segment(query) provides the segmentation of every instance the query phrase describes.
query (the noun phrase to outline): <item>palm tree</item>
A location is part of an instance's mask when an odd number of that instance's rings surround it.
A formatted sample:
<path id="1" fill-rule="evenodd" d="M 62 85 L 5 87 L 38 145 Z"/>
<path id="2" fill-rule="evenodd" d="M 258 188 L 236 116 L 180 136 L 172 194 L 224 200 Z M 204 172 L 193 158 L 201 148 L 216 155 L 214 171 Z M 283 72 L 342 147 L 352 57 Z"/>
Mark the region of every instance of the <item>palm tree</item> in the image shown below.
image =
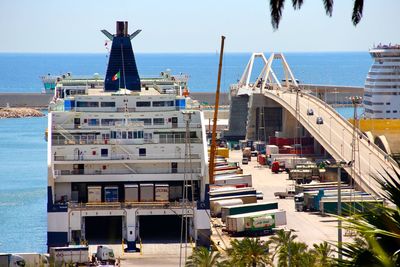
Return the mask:
<path id="1" fill-rule="evenodd" d="M 270 0 L 270 4 L 271 22 L 274 30 L 278 29 L 281 18 L 285 0 Z M 354 0 L 354 4 L 352 16 L 352 21 L 355 27 L 359 23 L 362 17 L 363 8 L 364 4 L 364 0 Z M 323 0 L 325 11 L 328 16 L 332 16 L 333 8 L 333 0 Z M 301 8 L 303 4 L 304 0 L 292 0 L 292 5 L 295 10 Z"/>
<path id="2" fill-rule="evenodd" d="M 395 178 L 387 172 L 374 179 L 381 185 L 384 192 L 384 196 L 392 205 L 387 207 L 380 205 L 375 205 L 370 207 L 366 212 L 347 218 L 340 218 L 348 223 L 345 228 L 357 232 L 360 237 L 356 242 L 344 244 L 342 252 L 345 259 L 338 262 L 343 266 L 400 266 L 400 181 L 400 174 L 395 171 Z"/>
<path id="3" fill-rule="evenodd" d="M 193 252 L 191 256 L 188 257 L 188 260 L 185 265 L 189 267 L 209 267 L 216 266 L 218 265 L 218 261 L 221 257 L 219 252 L 212 251 L 210 252 L 207 248 L 203 247 L 196 247 Z"/>
<path id="4" fill-rule="evenodd" d="M 328 266 L 332 266 L 333 262 L 331 258 L 330 257 L 333 251 L 333 250 L 329 244 L 325 241 L 323 243 L 317 244 L 313 244 L 313 250 L 310 252 L 315 255 L 316 264 L 319 266 L 323 266 L 327 267 Z"/>
<path id="5" fill-rule="evenodd" d="M 277 230 L 276 235 L 275 235 L 270 238 L 271 244 L 272 242 L 275 246 L 275 250 L 273 256 L 272 254 L 272 259 L 282 250 L 287 250 L 287 248 L 291 242 L 292 243 L 297 237 L 297 235 L 293 234 L 292 235 L 292 231 L 286 231 L 282 229 L 278 231 Z"/>
<path id="6" fill-rule="evenodd" d="M 269 256 L 269 243 L 256 238 L 249 238 L 247 237 L 241 240 L 236 239 L 230 242 L 232 247 L 229 251 L 230 261 L 231 266 L 235 265 L 242 266 L 249 266 L 253 267 L 260 266 L 271 266 L 272 262 Z"/>

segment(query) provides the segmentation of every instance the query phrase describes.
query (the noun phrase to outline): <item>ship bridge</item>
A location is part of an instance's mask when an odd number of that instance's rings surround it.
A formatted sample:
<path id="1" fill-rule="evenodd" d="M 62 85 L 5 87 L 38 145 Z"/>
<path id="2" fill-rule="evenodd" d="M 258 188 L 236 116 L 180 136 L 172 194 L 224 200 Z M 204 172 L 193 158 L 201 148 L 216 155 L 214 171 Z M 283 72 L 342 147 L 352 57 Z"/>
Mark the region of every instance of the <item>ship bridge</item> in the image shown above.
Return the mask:
<path id="1" fill-rule="evenodd" d="M 296 120 L 294 122 L 300 125 L 338 162 L 347 162 L 344 167 L 345 171 L 351 176 L 358 187 L 367 192 L 377 197 L 384 197 L 380 184 L 375 181 L 373 177 L 380 177 L 388 173 L 396 177 L 395 172 L 400 173 L 400 170 L 397 164 L 390 156 L 371 141 L 360 131 L 344 118 L 333 108 L 325 102 L 311 94 L 303 90 L 299 87 L 298 82 L 294 77 L 287 63 L 283 54 L 272 54 L 268 60 L 260 53 L 255 53 L 250 60 L 239 83 L 231 88 L 231 96 L 248 95 L 250 99 L 248 103 L 247 127 L 251 127 L 249 122 L 254 115 L 251 111 L 254 102 L 252 98 L 264 98 L 263 101 L 273 101 L 275 105 L 281 106 L 284 111 L 290 113 Z M 254 61 L 259 56 L 265 64 L 260 74 L 254 83 L 250 83 L 250 78 Z M 283 83 L 279 82 L 272 68 L 272 62 L 278 58 L 282 62 L 285 78 Z M 317 118 L 322 118 L 322 124 L 317 122 Z M 311 108 L 313 111 L 313 115 L 308 112 Z"/>

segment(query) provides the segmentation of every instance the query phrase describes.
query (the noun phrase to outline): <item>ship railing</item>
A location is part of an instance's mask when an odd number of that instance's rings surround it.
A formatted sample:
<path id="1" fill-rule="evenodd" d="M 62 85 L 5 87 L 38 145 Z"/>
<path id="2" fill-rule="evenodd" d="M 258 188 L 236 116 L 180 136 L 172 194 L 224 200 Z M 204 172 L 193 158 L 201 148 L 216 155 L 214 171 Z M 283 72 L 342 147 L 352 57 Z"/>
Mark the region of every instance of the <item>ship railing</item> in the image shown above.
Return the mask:
<path id="1" fill-rule="evenodd" d="M 163 168 L 154 168 L 154 167 L 146 171 L 138 170 L 134 168 L 128 169 L 124 168 L 101 170 L 103 169 L 93 170 L 95 169 L 87 170 L 78 169 L 72 170 L 59 170 L 57 169 L 53 171 L 55 177 L 75 175 L 111 175 L 115 176 L 120 175 L 143 174 L 157 175 L 164 174 L 184 174 L 193 175 L 200 174 L 202 169 L 200 168 L 193 168 L 184 170 L 179 169 Z M 195 176 L 193 179 L 197 179 Z"/>
<path id="2" fill-rule="evenodd" d="M 91 209 L 95 210 L 102 209 L 113 209 L 134 208 L 157 209 L 179 209 L 183 208 L 190 209 L 196 206 L 196 202 L 186 201 L 188 202 L 176 201 L 159 201 L 155 202 L 92 202 L 84 203 L 68 202 L 68 208 L 73 209 L 84 209 L 86 210 Z"/>
<path id="3" fill-rule="evenodd" d="M 172 160 L 181 159 L 185 159 L 186 157 L 183 152 L 179 154 L 173 153 L 163 153 L 161 157 L 159 153 L 155 154 L 146 154 L 146 156 L 140 156 L 136 154 L 112 153 L 111 155 L 103 156 L 97 154 L 95 158 L 93 155 L 88 156 L 84 155 L 80 155 L 76 154 L 62 155 L 54 155 L 54 161 L 91 161 L 114 160 L 147 160 L 145 159 L 152 160 L 160 160 L 165 159 Z M 196 153 L 191 153 L 191 159 L 200 159 L 200 154 Z"/>
<path id="4" fill-rule="evenodd" d="M 62 125 L 63 130 L 73 130 L 77 129 L 82 130 L 110 130 L 110 126 L 116 126 L 114 125 L 109 125 L 111 124 L 103 125 L 99 123 L 96 123 L 84 125 L 78 125 L 71 123 L 67 123 Z M 155 129 L 159 130 L 160 128 L 164 129 L 179 128 L 186 128 L 186 124 L 184 123 L 167 123 L 163 124 L 144 124 L 144 128 L 149 129 Z M 189 126 L 191 128 L 201 128 L 201 123 L 190 123 Z M 53 128 L 54 130 L 58 130 L 58 126 L 54 124 Z M 131 127 L 133 126 L 128 124 L 127 127 Z M 115 125 L 123 127 L 125 125 Z"/>

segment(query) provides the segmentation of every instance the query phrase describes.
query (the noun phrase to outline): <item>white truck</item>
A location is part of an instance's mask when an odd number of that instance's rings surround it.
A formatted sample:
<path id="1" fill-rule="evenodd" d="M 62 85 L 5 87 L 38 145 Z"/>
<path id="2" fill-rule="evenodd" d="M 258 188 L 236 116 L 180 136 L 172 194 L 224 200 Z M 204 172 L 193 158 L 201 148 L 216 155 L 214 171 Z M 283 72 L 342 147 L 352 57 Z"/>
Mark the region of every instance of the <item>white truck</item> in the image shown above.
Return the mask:
<path id="1" fill-rule="evenodd" d="M 101 245 L 97 247 L 97 251 L 95 254 L 95 256 L 97 260 L 97 262 L 103 265 L 106 264 L 114 265 L 116 260 L 115 257 L 114 253 L 112 249 L 106 246 Z"/>
<path id="2" fill-rule="evenodd" d="M 78 245 L 74 245 L 76 246 L 60 247 L 51 247 L 50 250 L 50 260 L 54 262 L 54 266 L 56 267 L 60 267 L 64 265 L 65 264 L 88 264 L 90 263 L 89 258 L 89 248 L 88 246 Z"/>
<path id="3" fill-rule="evenodd" d="M 0 266 L 3 267 L 22 267 L 26 265 L 26 262 L 21 256 L 12 254 L 0 254 Z"/>

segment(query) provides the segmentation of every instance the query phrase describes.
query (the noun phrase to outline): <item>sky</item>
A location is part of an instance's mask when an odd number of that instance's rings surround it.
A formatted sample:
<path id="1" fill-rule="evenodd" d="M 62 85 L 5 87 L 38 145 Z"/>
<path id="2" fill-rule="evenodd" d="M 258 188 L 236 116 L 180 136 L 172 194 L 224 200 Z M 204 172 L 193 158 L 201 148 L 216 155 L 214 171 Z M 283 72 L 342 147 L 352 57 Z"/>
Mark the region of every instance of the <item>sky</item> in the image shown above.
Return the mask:
<path id="1" fill-rule="evenodd" d="M 129 31 L 134 32 L 137 28 L 143 31 L 134 39 L 133 44 L 136 52 L 151 53 L 214 52 L 220 49 L 220 35 L 226 35 L 225 52 L 243 52 L 276 51 L 288 52 L 351 51 L 366 51 L 376 43 L 400 43 L 399 16 L 400 0 L 364 0 L 364 15 L 359 25 L 354 27 L 351 21 L 353 1 L 347 0 L 335 0 L 332 18 L 326 16 L 322 0 L 305 0 L 301 10 L 294 11 L 290 0 L 286 1 L 279 30 L 273 31 L 270 21 L 269 0 L 171 0 L 167 1 L 155 0 L 70 0 L 66 1 L 54 0 L 0 0 L 0 52 L 71 53 L 105 53 L 104 42 L 107 38 L 99 31 L 104 28 L 115 34 L 115 20 L 125 20 L 129 21 Z"/>

